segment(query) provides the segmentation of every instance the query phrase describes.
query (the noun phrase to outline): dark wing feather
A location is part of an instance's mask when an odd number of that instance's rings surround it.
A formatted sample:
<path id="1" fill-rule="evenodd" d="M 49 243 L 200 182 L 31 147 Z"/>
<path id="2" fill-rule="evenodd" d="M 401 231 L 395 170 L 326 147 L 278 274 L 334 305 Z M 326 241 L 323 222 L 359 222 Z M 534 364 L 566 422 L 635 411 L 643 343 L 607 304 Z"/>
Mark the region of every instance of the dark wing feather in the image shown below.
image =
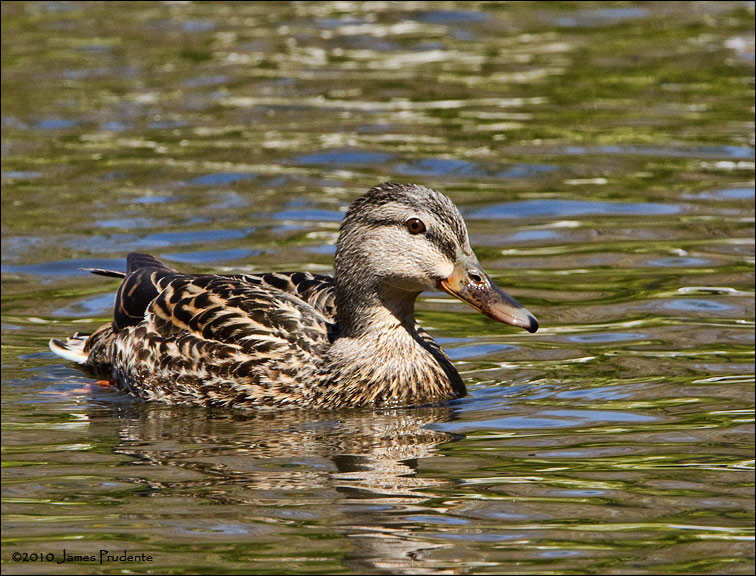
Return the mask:
<path id="1" fill-rule="evenodd" d="M 178 271 L 166 265 L 151 255 L 142 253 L 129 253 L 127 256 L 127 269 L 126 273 L 129 274 L 143 268 L 152 268 L 170 272 L 177 273 Z"/>
<path id="2" fill-rule="evenodd" d="M 332 276 L 315 274 L 307 272 L 295 272 L 291 273 L 266 273 L 259 275 L 237 275 L 229 277 L 238 279 L 263 288 L 269 287 L 297 297 L 310 305 L 330 320 L 335 321 L 336 312 L 335 295 L 335 284 Z"/>
<path id="3" fill-rule="evenodd" d="M 126 277 L 116 293 L 114 309 L 114 327 L 116 331 L 121 330 L 129 326 L 134 326 L 143 320 L 148 306 L 160 293 L 169 282 L 175 278 L 183 275 L 174 269 L 167 266 L 150 255 L 137 253 L 130 253 L 127 257 L 127 268 Z"/>

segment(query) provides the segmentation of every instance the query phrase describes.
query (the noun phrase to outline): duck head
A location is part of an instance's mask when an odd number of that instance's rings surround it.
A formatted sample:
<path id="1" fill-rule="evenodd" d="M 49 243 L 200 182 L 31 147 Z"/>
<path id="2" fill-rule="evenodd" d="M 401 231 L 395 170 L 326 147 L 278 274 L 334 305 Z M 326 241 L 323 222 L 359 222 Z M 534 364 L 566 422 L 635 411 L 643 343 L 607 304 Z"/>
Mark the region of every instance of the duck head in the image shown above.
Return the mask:
<path id="1" fill-rule="evenodd" d="M 465 224 L 458 210 L 448 197 L 421 185 L 384 183 L 373 188 L 351 205 L 341 225 L 334 266 L 339 314 L 355 307 L 366 308 L 381 306 L 390 310 L 397 316 L 411 316 L 415 297 L 423 291 L 438 289 L 458 298 L 492 319 L 533 332 L 538 328 L 538 321 L 529 311 L 498 287 L 484 270 L 470 247 Z"/>

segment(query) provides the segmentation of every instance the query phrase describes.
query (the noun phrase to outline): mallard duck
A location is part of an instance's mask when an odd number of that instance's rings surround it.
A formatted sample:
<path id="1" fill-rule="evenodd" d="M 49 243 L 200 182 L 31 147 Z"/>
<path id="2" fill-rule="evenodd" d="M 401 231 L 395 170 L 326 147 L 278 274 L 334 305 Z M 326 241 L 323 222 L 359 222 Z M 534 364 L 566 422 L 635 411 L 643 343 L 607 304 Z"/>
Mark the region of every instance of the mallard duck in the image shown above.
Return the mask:
<path id="1" fill-rule="evenodd" d="M 439 289 L 453 295 L 494 320 L 535 332 L 539 326 L 534 316 L 495 285 L 479 263 L 470 246 L 465 223 L 451 199 L 423 185 L 384 183 L 370 190 L 351 205 L 341 223 L 332 277 L 304 272 L 251 275 L 184 274 L 145 254 L 128 254 L 126 273 L 92 269 L 97 274 L 124 278 L 116 294 L 113 320 L 89 335 L 78 334 L 64 342 L 53 338 L 49 346 L 55 353 L 112 382 L 115 387 L 143 399 L 167 403 L 255 408 L 288 406 L 326 408 L 429 404 L 464 396 L 466 386 L 445 352 L 414 319 L 414 303 L 422 291 Z"/>

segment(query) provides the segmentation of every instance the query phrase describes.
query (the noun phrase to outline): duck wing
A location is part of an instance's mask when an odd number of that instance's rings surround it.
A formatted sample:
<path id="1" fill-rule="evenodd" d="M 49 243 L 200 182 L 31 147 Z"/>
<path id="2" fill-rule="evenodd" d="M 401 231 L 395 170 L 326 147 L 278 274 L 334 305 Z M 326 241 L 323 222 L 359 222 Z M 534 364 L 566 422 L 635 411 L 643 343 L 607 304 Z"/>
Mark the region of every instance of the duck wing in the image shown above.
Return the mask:
<path id="1" fill-rule="evenodd" d="M 193 277 L 181 273 L 147 254 L 131 253 L 127 256 L 127 269 L 124 280 L 117 292 L 114 310 L 115 329 L 120 329 L 137 324 L 143 319 L 148 305 L 177 277 Z M 324 275 L 317 275 L 307 272 L 294 272 L 290 273 L 266 273 L 258 275 L 241 274 L 237 275 L 214 275 L 209 277 L 224 278 L 257 287 L 261 290 L 275 289 L 291 295 L 309 304 L 330 320 L 334 322 L 336 309 L 335 300 L 335 284 L 332 276 Z M 95 269 L 88 269 L 93 273 L 106 276 L 123 277 L 124 273 Z"/>
<path id="2" fill-rule="evenodd" d="M 129 254 L 125 279 L 117 291 L 113 323 L 95 332 L 85 345 L 89 357 L 85 365 L 100 372 L 109 363 L 116 386 L 142 398 L 172 403 L 212 405 L 271 405 L 301 404 L 318 395 L 318 376 L 321 360 L 336 331 L 333 321 L 333 279 L 306 273 L 247 275 L 191 275 L 181 273 L 146 254 Z"/>
<path id="3" fill-rule="evenodd" d="M 66 342 L 50 341 L 51 349 L 59 355 L 73 358 L 91 372 L 114 381 L 116 386 L 142 398 L 172 403 L 214 405 L 267 405 L 306 404 L 319 395 L 320 366 L 325 353 L 336 334 L 334 284 L 332 277 L 304 272 L 251 275 L 193 275 L 181 273 L 147 254 L 131 253 L 127 258 L 126 273 L 95 269 L 90 271 L 96 274 L 124 278 L 116 294 L 113 322 L 101 327 L 90 336 L 80 334 Z"/>
<path id="4" fill-rule="evenodd" d="M 264 288 L 272 288 L 294 296 L 308 303 L 331 321 L 335 321 L 336 314 L 335 293 L 335 285 L 333 277 L 328 275 L 313 274 L 309 272 L 277 273 L 266 273 L 258 275 L 241 275 L 229 276 Z"/>
<path id="5" fill-rule="evenodd" d="M 293 404 L 306 404 L 318 396 L 319 369 L 334 329 L 330 320 L 300 298 L 268 286 L 263 287 L 234 277 L 176 275 L 150 303 L 142 321 L 117 333 L 113 345 L 112 362 L 114 379 L 117 386 L 141 398 L 179 404 L 266 406 Z"/>

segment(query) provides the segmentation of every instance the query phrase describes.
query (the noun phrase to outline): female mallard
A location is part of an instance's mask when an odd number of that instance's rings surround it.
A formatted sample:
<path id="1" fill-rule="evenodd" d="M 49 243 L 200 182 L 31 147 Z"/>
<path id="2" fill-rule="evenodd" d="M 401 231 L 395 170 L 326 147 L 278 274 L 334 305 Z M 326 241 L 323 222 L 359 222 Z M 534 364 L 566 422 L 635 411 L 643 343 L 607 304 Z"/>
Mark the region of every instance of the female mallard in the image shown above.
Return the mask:
<path id="1" fill-rule="evenodd" d="M 493 284 L 470 248 L 465 224 L 455 205 L 445 196 L 427 187 L 386 183 L 375 187 L 351 205 L 340 227 L 333 277 L 300 272 L 253 275 L 192 275 L 180 273 L 146 254 L 128 254 L 126 274 L 95 269 L 95 273 L 125 278 L 115 295 L 114 320 L 89 336 L 77 335 L 65 342 L 53 339 L 49 347 L 60 356 L 80 363 L 91 372 L 113 381 L 115 386 L 145 400 L 157 400 L 171 404 L 249 407 L 293 406 L 327 408 L 423 404 L 461 397 L 466 388 L 446 354 L 416 322 L 413 313 L 416 297 L 425 290 L 442 289 L 495 320 L 535 332 L 539 326 L 533 315 Z"/>

